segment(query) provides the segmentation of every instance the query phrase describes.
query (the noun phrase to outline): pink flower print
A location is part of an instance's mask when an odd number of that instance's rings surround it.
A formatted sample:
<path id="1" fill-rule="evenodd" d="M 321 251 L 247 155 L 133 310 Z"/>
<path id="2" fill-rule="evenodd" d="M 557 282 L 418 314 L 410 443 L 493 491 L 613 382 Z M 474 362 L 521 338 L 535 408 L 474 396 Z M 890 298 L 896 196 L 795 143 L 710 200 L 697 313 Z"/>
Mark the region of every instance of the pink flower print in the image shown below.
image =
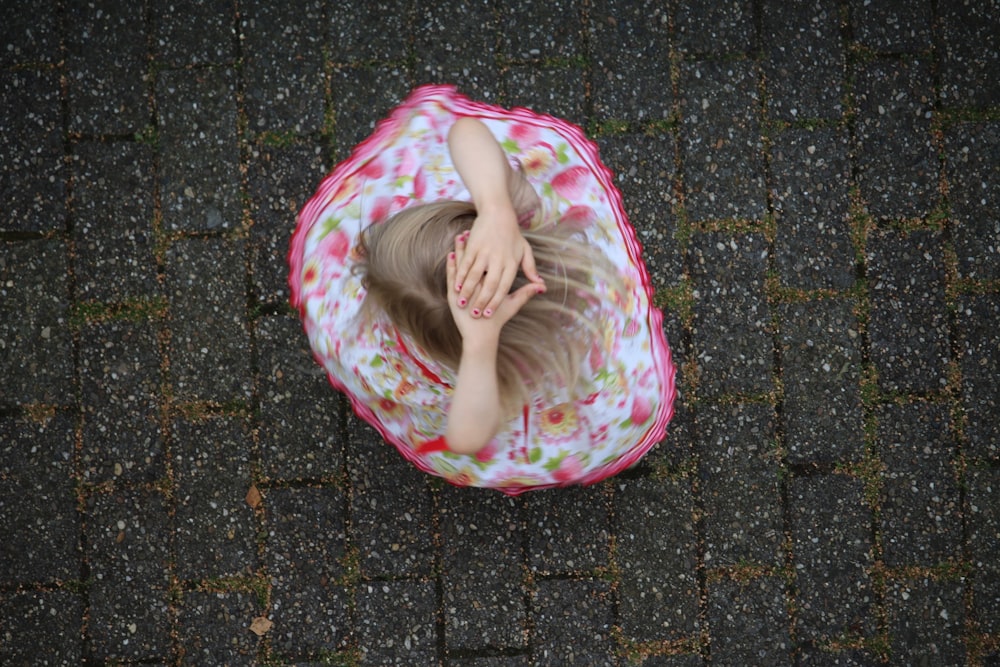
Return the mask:
<path id="1" fill-rule="evenodd" d="M 392 201 L 390 198 L 382 196 L 376 199 L 370 212 L 370 221 L 373 223 L 381 222 L 388 218 L 390 208 Z"/>
<path id="2" fill-rule="evenodd" d="M 497 452 L 496 440 L 492 440 L 483 448 L 475 453 L 475 459 L 480 462 L 483 463 L 493 460 Z"/>
<path id="3" fill-rule="evenodd" d="M 563 484 L 572 482 L 579 478 L 583 473 L 583 467 L 576 455 L 571 454 L 563 458 L 560 462 L 558 468 L 553 471 L 552 476 L 558 482 Z"/>
<path id="4" fill-rule="evenodd" d="M 373 158 L 364 164 L 361 170 L 361 174 L 368 179 L 378 179 L 383 177 L 385 172 L 383 164 L 377 158 Z"/>
<path id="5" fill-rule="evenodd" d="M 634 318 L 629 318 L 624 332 L 624 336 L 628 337 L 632 337 L 638 334 L 641 328 L 641 323 L 638 319 Z"/>
<path id="6" fill-rule="evenodd" d="M 342 263 L 350 250 L 350 241 L 347 234 L 341 230 L 337 230 L 326 235 L 317 248 L 317 253 L 325 257 L 333 259 L 338 263 Z"/>
<path id="7" fill-rule="evenodd" d="M 397 162 L 394 174 L 397 178 L 404 176 L 413 175 L 418 168 L 419 163 L 412 150 L 404 149 L 397 154 Z"/>
<path id="8" fill-rule="evenodd" d="M 575 200 L 581 198 L 586 190 L 586 178 L 589 173 L 585 167 L 581 166 L 574 166 L 559 173 L 552 180 L 552 186 L 558 195 L 569 200 Z"/>
<path id="9" fill-rule="evenodd" d="M 560 224 L 567 225 L 575 229 L 582 230 L 586 229 L 596 222 L 597 218 L 596 214 L 591 207 L 582 205 L 575 205 L 567 209 L 560 219 Z"/>
<path id="10" fill-rule="evenodd" d="M 636 425 L 645 423 L 651 417 L 653 409 L 651 403 L 647 397 L 642 395 L 636 395 L 633 401 L 630 417 L 631 422 Z"/>
<path id="11" fill-rule="evenodd" d="M 538 137 L 538 128 L 532 125 L 521 123 L 516 123 L 509 127 L 509 137 L 518 144 L 519 147 L 532 144 L 536 142 Z"/>
<path id="12" fill-rule="evenodd" d="M 537 176 L 546 173 L 549 169 L 554 161 L 554 157 L 550 149 L 540 146 L 536 146 L 525 153 L 520 159 L 521 167 L 524 173 L 529 176 Z"/>
<path id="13" fill-rule="evenodd" d="M 418 169 L 414 177 L 413 185 L 414 189 L 414 197 L 419 200 L 424 198 L 426 191 L 426 177 L 423 169 Z"/>

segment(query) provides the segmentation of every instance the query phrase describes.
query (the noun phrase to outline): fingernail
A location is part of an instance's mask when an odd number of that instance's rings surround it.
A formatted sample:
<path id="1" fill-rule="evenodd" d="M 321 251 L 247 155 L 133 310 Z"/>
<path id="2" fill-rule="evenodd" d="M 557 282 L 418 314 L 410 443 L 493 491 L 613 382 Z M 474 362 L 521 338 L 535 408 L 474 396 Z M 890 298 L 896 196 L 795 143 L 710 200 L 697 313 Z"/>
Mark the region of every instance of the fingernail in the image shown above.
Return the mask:
<path id="1" fill-rule="evenodd" d="M 491 316 L 493 311 L 490 309 L 486 309 L 483 314 L 484 314 L 485 317 L 489 317 Z"/>
<path id="2" fill-rule="evenodd" d="M 479 309 L 473 309 L 471 312 L 474 317 L 478 317 L 480 314 L 480 313 Z"/>
<path id="3" fill-rule="evenodd" d="M 456 291 L 461 291 L 462 287 L 462 284 L 456 284 Z"/>
<path id="4" fill-rule="evenodd" d="M 456 256 L 454 252 L 450 252 L 449 254 L 449 258 L 450 260 L 454 260 Z"/>
<path id="5" fill-rule="evenodd" d="M 467 299 L 461 297 L 458 301 L 459 307 L 463 307 L 467 305 Z"/>

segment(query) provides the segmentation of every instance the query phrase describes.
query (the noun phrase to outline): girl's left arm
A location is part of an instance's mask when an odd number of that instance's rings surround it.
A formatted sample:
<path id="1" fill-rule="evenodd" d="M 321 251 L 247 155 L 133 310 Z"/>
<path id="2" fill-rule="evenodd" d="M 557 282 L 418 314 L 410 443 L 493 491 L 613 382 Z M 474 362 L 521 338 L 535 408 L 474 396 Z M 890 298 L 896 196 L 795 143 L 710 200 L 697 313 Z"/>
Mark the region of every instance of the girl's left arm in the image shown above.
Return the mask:
<path id="1" fill-rule="evenodd" d="M 473 318 L 468 310 L 458 307 L 458 294 L 453 290 L 448 290 L 448 301 L 451 313 L 462 337 L 462 351 L 448 416 L 445 440 L 450 450 L 462 454 L 473 454 L 487 445 L 499 429 L 503 415 L 496 367 L 500 333 L 503 326 L 533 296 L 544 290 L 545 286 L 529 283 L 512 293 L 505 295 L 492 318 Z M 447 284 L 453 284 L 459 264 L 465 254 L 466 238 L 465 233 L 456 239 L 455 252 L 450 253 L 447 262 Z"/>

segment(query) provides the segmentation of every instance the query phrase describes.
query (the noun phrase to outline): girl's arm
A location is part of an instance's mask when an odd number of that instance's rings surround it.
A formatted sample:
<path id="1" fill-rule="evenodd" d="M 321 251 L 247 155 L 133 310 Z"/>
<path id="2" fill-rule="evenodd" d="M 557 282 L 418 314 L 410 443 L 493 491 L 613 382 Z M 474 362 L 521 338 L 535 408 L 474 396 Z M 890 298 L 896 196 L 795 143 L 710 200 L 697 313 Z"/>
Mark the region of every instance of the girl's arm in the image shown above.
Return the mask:
<path id="1" fill-rule="evenodd" d="M 520 267 L 531 282 L 543 284 L 536 270 L 530 247 L 521 234 L 517 222 L 517 213 L 511 198 L 511 190 L 516 184 L 517 175 L 513 172 L 502 149 L 484 123 L 467 116 L 456 121 L 449 132 L 448 140 L 451 157 L 460 176 L 472 196 L 477 213 L 468 242 L 466 254 L 458 266 L 455 281 L 448 284 L 458 292 L 461 304 L 467 303 L 473 318 L 492 316 L 506 296 Z"/>
<path id="2" fill-rule="evenodd" d="M 545 290 L 543 285 L 528 283 L 514 293 L 505 295 L 492 318 L 473 318 L 469 311 L 458 306 L 459 297 L 456 291 L 449 290 L 448 299 L 450 309 L 462 337 L 462 352 L 448 417 L 445 440 L 450 450 L 462 454 L 473 454 L 486 446 L 499 429 L 503 415 L 496 369 L 497 353 L 501 328 L 534 295 Z M 454 282 L 458 266 L 466 253 L 467 232 L 456 239 L 455 252 L 450 253 L 447 263 L 447 277 L 449 285 Z"/>

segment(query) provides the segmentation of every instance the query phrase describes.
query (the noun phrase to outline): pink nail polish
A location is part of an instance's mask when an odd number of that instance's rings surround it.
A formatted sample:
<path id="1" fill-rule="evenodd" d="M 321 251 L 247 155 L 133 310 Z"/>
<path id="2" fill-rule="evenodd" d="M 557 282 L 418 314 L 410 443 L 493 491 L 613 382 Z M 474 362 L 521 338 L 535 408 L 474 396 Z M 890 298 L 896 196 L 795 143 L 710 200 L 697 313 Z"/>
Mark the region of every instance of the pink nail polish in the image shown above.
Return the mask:
<path id="1" fill-rule="evenodd" d="M 483 314 L 484 314 L 485 317 L 489 317 L 491 316 L 493 311 L 490 309 L 486 309 Z"/>
<path id="2" fill-rule="evenodd" d="M 467 305 L 467 299 L 461 297 L 458 301 L 459 307 L 463 307 Z"/>
<path id="3" fill-rule="evenodd" d="M 471 312 L 474 317 L 478 317 L 480 315 L 480 311 L 477 309 L 473 309 Z"/>
<path id="4" fill-rule="evenodd" d="M 461 291 L 462 287 L 462 284 L 456 284 L 456 291 Z"/>

